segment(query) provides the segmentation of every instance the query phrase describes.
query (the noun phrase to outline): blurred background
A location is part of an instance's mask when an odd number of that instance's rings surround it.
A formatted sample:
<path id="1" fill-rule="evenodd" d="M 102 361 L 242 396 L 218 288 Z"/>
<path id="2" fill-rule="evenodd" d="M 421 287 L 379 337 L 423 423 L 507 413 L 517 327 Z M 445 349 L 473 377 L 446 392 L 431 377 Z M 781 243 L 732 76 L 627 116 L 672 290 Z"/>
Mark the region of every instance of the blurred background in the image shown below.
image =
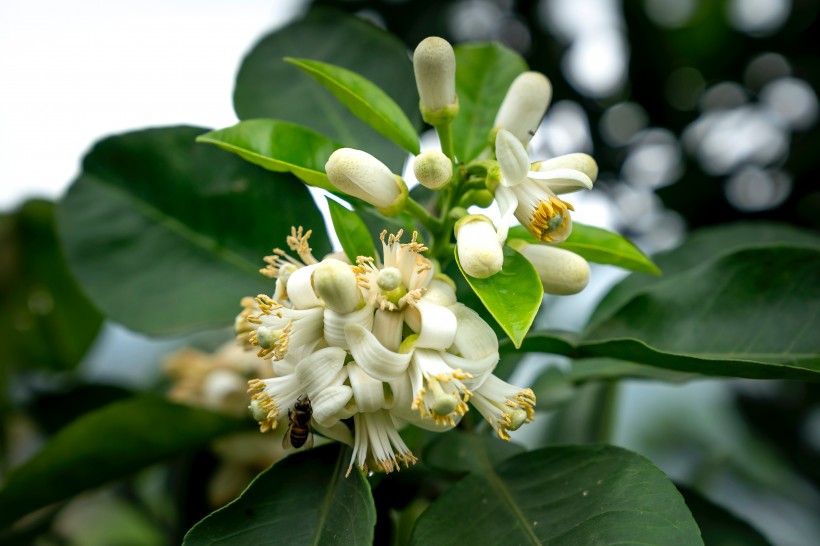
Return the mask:
<path id="1" fill-rule="evenodd" d="M 352 12 L 398 35 L 411 49 L 427 35 L 439 35 L 453 42 L 497 40 L 524 55 L 532 69 L 545 73 L 553 81 L 553 102 L 531 146 L 531 156 L 543 159 L 580 150 L 594 155 L 602 171 L 593 191 L 573 196 L 577 221 L 620 231 L 649 253 L 671 249 L 698 227 L 734 221 L 777 221 L 816 230 L 820 223 L 818 92 L 820 88 L 820 57 L 814 41 L 820 0 L 566 0 L 342 1 L 320 0 L 314 3 Z M 312 3 L 302 0 L 220 2 L 215 0 L 125 0 L 117 2 L 3 2 L 0 11 L 0 211 L 11 213 L 32 197 L 57 200 L 79 171 L 81 156 L 102 136 L 148 126 L 183 124 L 222 128 L 236 122 L 232 107 L 233 80 L 242 59 L 258 39 L 307 10 Z M 621 386 L 615 441 L 648 457 L 675 480 L 755 524 L 773 544 L 813 544 L 820 535 L 820 391 L 814 385 L 772 382 L 698 380 L 679 385 L 635 380 Z M 108 323 L 73 377 L 32 372 L 11 378 L 9 409 L 30 404 L 43 393 L 77 381 L 127 389 L 154 388 L 161 380 L 162 356 L 192 340 L 150 340 Z M 538 324 L 580 328 L 606 290 L 624 274 L 602 265 L 593 269 L 593 282 L 585 293 L 549 302 Z M 589 410 L 580 391 L 545 423 L 554 442 L 585 441 L 573 436 L 572 421 Z M 123 543 L 156 544 L 164 540 L 154 521 L 125 504 L 112 527 L 139 529 Z M 111 544 L 111 535 L 97 536 L 78 523 L 64 533 L 67 544 Z M 26 441 L 13 442 L 11 466 L 36 449 L 37 440 L 28 436 Z M 534 367 L 570 365 L 566 361 L 543 358 L 518 373 L 532 380 Z M 27 303 L 34 314 L 46 304 L 35 298 Z M 150 497 L 151 485 L 148 475 L 138 489 Z"/>

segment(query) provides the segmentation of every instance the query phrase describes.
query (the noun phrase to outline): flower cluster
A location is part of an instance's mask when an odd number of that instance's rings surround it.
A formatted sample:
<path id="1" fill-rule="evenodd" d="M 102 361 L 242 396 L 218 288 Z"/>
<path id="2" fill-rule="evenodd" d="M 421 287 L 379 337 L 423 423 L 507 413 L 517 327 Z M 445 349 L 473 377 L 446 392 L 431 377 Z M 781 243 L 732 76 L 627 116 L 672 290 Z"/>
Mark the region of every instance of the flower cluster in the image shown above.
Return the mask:
<path id="1" fill-rule="evenodd" d="M 530 389 L 519 389 L 491 375 L 499 359 L 498 342 L 493 330 L 474 311 L 456 301 L 453 281 L 437 272 L 434 263 L 422 254 L 427 250 L 413 235 L 409 242 L 401 243 L 402 233 L 381 235 L 383 258 L 359 257 L 355 265 L 333 257 L 316 260 L 307 244 L 311 232 L 294 229 L 286 241 L 298 259 L 279 249 L 266 259 L 267 267 L 261 272 L 276 279 L 275 294 L 243 299 L 244 309 L 235 322 L 238 339 L 257 350 L 259 356 L 271 360 L 273 377 L 250 380 L 251 410 L 263 432 L 281 426 L 298 400 L 309 400 L 312 411 L 311 426 L 324 435 L 353 445 L 352 463 L 366 470 L 389 472 L 417 461 L 397 431 L 407 422 L 432 431 L 445 431 L 455 426 L 469 409 L 468 402 L 483 415 L 501 438 L 509 439 L 508 432 L 533 419 L 535 398 Z M 353 433 L 346 425 L 352 421 Z"/>

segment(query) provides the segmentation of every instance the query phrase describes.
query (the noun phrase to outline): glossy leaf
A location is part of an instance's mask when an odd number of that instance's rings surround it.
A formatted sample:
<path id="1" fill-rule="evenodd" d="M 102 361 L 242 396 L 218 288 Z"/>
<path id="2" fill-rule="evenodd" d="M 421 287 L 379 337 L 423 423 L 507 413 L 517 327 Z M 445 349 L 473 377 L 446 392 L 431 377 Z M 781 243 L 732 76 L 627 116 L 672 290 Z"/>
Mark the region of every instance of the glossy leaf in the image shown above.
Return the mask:
<path id="1" fill-rule="evenodd" d="M 213 144 L 225 150 L 236 154 L 254 164 L 275 172 L 290 172 L 308 184 L 333 192 L 337 191 L 330 182 L 325 172 L 325 165 L 331 154 L 342 146 L 311 130 L 296 124 L 278 120 L 264 119 L 256 119 L 244 121 L 224 129 L 212 131 L 198 137 L 197 142 Z"/>
<path id="2" fill-rule="evenodd" d="M 302 70 L 284 61 L 285 57 L 311 59 L 339 66 L 359 74 L 380 88 L 397 103 L 415 127 L 419 127 L 418 97 L 407 47 L 392 35 L 362 19 L 329 9 L 313 9 L 302 19 L 275 31 L 262 39 L 244 59 L 238 73 L 234 95 L 234 106 L 239 119 L 274 118 L 294 122 L 308 127 L 346 146 L 364 150 L 377 157 L 395 172 L 399 172 L 408 154 L 359 119 Z"/>
<path id="3" fill-rule="evenodd" d="M 526 450 L 520 445 L 513 442 L 504 441 L 495 436 L 474 434 L 458 430 L 454 430 L 445 434 L 440 434 L 425 447 L 423 457 L 425 464 L 431 467 L 453 473 L 461 473 L 474 472 L 481 473 L 511 457 L 522 453 Z"/>
<path id="4" fill-rule="evenodd" d="M 326 88 L 355 115 L 381 134 L 416 156 L 419 152 L 419 138 L 413 125 L 398 105 L 381 89 L 372 82 L 356 73 L 336 65 L 305 59 L 285 58 L 286 61 L 300 68 L 310 75 Z"/>
<path id="5" fill-rule="evenodd" d="M 322 218 L 304 185 L 287 173 L 269 173 L 223 151 L 193 142 L 205 130 L 193 127 L 174 127 L 146 130 L 108 138 L 96 144 L 83 161 L 83 171 L 58 207 L 58 223 L 66 256 L 72 270 L 90 297 L 109 317 L 134 330 L 152 334 L 168 334 L 229 325 L 238 312 L 240 298 L 273 291 L 274 282 L 257 273 L 273 246 L 283 246 L 292 225 L 314 229 L 310 244 L 319 256 L 329 250 Z"/>
<path id="6" fill-rule="evenodd" d="M 457 158 L 465 163 L 476 158 L 489 143 L 490 132 L 497 112 L 512 81 L 521 73 L 528 69 L 526 62 L 515 52 L 499 44 L 491 43 L 460 44 L 454 48 L 456 57 L 456 88 L 459 104 L 459 112 L 452 124 L 453 142 Z"/>
<path id="7" fill-rule="evenodd" d="M 600 228 L 574 222 L 572 232 L 565 242 L 555 246 L 569 250 L 581 256 L 591 262 L 616 266 L 624 269 L 656 275 L 660 275 L 661 271 L 648 257 L 629 240 L 619 234 Z M 513 238 L 524 239 L 531 243 L 540 243 L 529 232 L 525 227 L 519 225 L 510 229 L 509 237 Z"/>
<path id="8" fill-rule="evenodd" d="M 508 246 L 505 246 L 502 270 L 491 277 L 480 279 L 467 275 L 458 264 L 462 274 L 483 304 L 510 338 L 516 347 L 520 346 L 534 319 L 543 298 L 543 288 L 537 273 L 531 263 L 519 253 Z"/>
<path id="9" fill-rule="evenodd" d="M 623 449 L 611 446 L 566 446 L 546 448 L 512 457 L 493 469 L 471 474 L 449 489 L 420 516 L 411 538 L 412 546 L 480 544 L 489 546 L 515 544 L 637 544 L 667 546 L 689 546 L 702 544 L 699 531 L 681 496 L 667 477 L 643 457 Z"/>
<path id="10" fill-rule="evenodd" d="M 102 316 L 83 293 L 69 270 L 58 243 L 54 215 L 54 203 L 42 200 L 34 200 L 24 203 L 15 213 L 0 216 L 0 247 L 3 251 L 0 275 L 0 328 L 4 333 L 0 349 L 0 359 L 6 371 L 43 368 L 54 371 L 71 369 L 78 364 L 96 337 L 102 323 Z"/>
<path id="11" fill-rule="evenodd" d="M 279 462 L 258 476 L 234 502 L 208 516 L 193 527 L 186 536 L 182 546 L 200 546 L 220 544 L 289 545 L 372 545 L 376 517 L 375 508 L 369 485 L 358 468 L 345 477 L 350 458 L 349 449 L 333 444 L 293 455 Z"/>
<path id="12" fill-rule="evenodd" d="M 335 232 L 346 255 L 352 264 L 355 264 L 358 256 L 366 256 L 375 258 L 379 256 L 376 252 L 370 232 L 361 217 L 354 211 L 348 209 L 334 200 L 328 198 L 327 200 L 330 214 Z"/>
<path id="13" fill-rule="evenodd" d="M 66 499 L 82 491 L 128 475 L 140 469 L 176 455 L 193 450 L 222 435 L 248 428 L 248 422 L 173 403 L 154 396 L 142 396 L 109 405 L 79 418 L 59 432 L 31 459 L 11 472 L 0 493 L 0 528 L 33 510 Z"/>

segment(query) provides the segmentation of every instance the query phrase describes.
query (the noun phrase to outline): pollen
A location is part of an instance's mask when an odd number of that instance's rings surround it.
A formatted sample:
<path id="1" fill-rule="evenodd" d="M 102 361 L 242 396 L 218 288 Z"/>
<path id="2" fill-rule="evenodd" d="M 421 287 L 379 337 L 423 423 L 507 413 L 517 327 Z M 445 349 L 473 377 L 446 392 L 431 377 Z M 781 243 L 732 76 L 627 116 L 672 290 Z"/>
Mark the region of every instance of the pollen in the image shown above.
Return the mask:
<path id="1" fill-rule="evenodd" d="M 553 233 L 566 224 L 569 220 L 569 211 L 575 211 L 572 205 L 554 196 L 550 196 L 548 200 L 540 201 L 533 213 L 532 220 L 530 224 L 530 232 L 541 241 L 547 243 L 553 242 Z"/>

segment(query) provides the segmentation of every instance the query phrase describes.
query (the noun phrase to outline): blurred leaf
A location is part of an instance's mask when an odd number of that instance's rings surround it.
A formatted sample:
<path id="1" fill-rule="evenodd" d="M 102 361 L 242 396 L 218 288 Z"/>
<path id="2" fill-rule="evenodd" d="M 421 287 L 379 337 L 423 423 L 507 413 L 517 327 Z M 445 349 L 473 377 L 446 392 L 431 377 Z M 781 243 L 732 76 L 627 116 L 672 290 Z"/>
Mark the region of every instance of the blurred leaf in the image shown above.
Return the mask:
<path id="1" fill-rule="evenodd" d="M 484 279 L 480 279 L 466 275 L 459 264 L 459 269 L 483 304 L 511 339 L 515 346 L 519 347 L 532 324 L 543 298 L 543 289 L 537 273 L 531 263 L 519 253 L 505 245 L 502 270 L 494 275 Z M 456 262 L 458 257 L 456 252 Z"/>
<path id="2" fill-rule="evenodd" d="M 270 119 L 255 119 L 241 122 L 228 128 L 212 131 L 197 137 L 196 142 L 213 144 L 225 150 L 236 154 L 249 162 L 275 172 L 290 172 L 306 183 L 333 192 L 338 191 L 330 182 L 325 172 L 325 165 L 331 154 L 342 146 L 311 130 L 296 124 Z"/>
<path id="3" fill-rule="evenodd" d="M 703 537 L 704 543 L 710 546 L 770 546 L 770 542 L 752 526 L 721 506 L 713 503 L 692 489 L 679 487 L 678 488 L 700 529 Z"/>
<path id="4" fill-rule="evenodd" d="M 235 501 L 205 518 L 193 527 L 185 537 L 184 546 L 195 546 L 216 544 L 293 545 L 372 545 L 376 514 L 370 487 L 358 468 L 345 478 L 351 452 L 343 446 L 334 444 L 295 454 L 279 462 L 259 475 Z"/>
<path id="5" fill-rule="evenodd" d="M 330 214 L 336 234 L 346 255 L 352 264 L 356 264 L 356 260 L 358 256 L 378 257 L 370 232 L 361 217 L 355 212 L 348 209 L 334 200 L 328 198 L 327 200 Z"/>
<path id="6" fill-rule="evenodd" d="M 6 333 L 0 346 L 0 358 L 7 370 L 43 368 L 55 371 L 71 369 L 78 364 L 96 337 L 102 323 L 102 316 L 81 291 L 69 270 L 58 244 L 54 216 L 54 203 L 42 200 L 31 200 L 22 205 L 16 213 L 0 216 L 0 330 Z"/>
<path id="7" fill-rule="evenodd" d="M 592 325 L 611 315 L 627 301 L 643 290 L 659 282 L 664 282 L 676 274 L 697 266 L 720 255 L 733 252 L 745 246 L 779 242 L 804 244 L 820 246 L 820 237 L 817 233 L 799 229 L 791 226 L 765 222 L 745 223 L 741 222 L 702 229 L 692 232 L 679 248 L 652 257 L 664 273 L 664 278 L 656 278 L 639 275 L 632 275 L 624 279 L 609 292 L 594 311 L 588 324 Z"/>
<path id="8" fill-rule="evenodd" d="M 454 48 L 457 66 L 456 77 L 456 88 L 459 104 L 459 112 L 452 124 L 453 143 L 456 155 L 460 161 L 466 163 L 476 158 L 489 143 L 490 132 L 497 112 L 512 81 L 521 73 L 528 69 L 526 62 L 515 52 L 499 44 L 493 43 L 460 44 Z"/>
<path id="9" fill-rule="evenodd" d="M 273 246 L 282 244 L 293 225 L 314 229 L 310 244 L 319 256 L 329 250 L 322 218 L 304 185 L 288 174 L 269 173 L 223 151 L 193 143 L 195 138 L 205 130 L 193 127 L 169 127 L 130 133 L 101 140 L 84 159 L 82 172 L 58 207 L 57 218 L 68 262 L 88 294 L 108 316 L 134 330 L 152 334 L 170 334 L 228 325 L 238 312 L 240 298 L 273 291 L 273 281 L 257 273 Z"/>
<path id="10" fill-rule="evenodd" d="M 285 58 L 286 61 L 302 69 L 325 87 L 354 114 L 378 132 L 414 155 L 419 154 L 419 138 L 413 125 L 398 105 L 381 89 L 369 80 L 354 72 L 335 65 L 306 59 Z"/>
<path id="11" fill-rule="evenodd" d="M 639 249 L 630 241 L 619 234 L 596 227 L 577 223 L 573 223 L 572 232 L 565 242 L 555 246 L 574 252 L 591 262 L 616 266 L 624 269 L 657 275 L 662 274 L 657 266 Z M 524 239 L 532 243 L 539 243 L 524 226 L 516 226 L 510 229 L 509 237 Z"/>
<path id="12" fill-rule="evenodd" d="M 506 441 L 494 436 L 473 434 L 456 429 L 446 434 L 438 434 L 434 440 L 424 448 L 423 459 L 426 464 L 431 467 L 453 473 L 463 473 L 470 472 L 483 473 L 507 459 L 526 451 L 523 447 L 515 443 Z"/>
<path id="13" fill-rule="evenodd" d="M 0 494 L 0 527 L 5 527 L 32 510 L 66 499 L 84 490 L 130 474 L 142 468 L 201 446 L 216 437 L 247 428 L 249 422 L 206 411 L 171 403 L 161 398 L 145 395 L 107 406 L 79 418 L 58 433 L 33 457 L 10 473 Z"/>
<path id="14" fill-rule="evenodd" d="M 655 380 L 676 383 L 686 382 L 698 376 L 694 374 L 689 374 L 666 370 L 661 368 L 650 366 L 609 358 L 586 358 L 572 361 L 571 367 L 567 376 L 570 381 L 575 384 L 591 381 L 625 378 Z"/>
<path id="15" fill-rule="evenodd" d="M 412 535 L 411 544 L 440 546 L 468 544 L 497 545 L 520 544 L 597 544 L 693 545 L 702 544 L 699 531 L 681 496 L 663 473 L 639 455 L 614 446 L 566 446 L 546 448 L 512 457 L 499 465 L 494 472 L 470 474 L 436 500 L 419 519 Z"/>
<path id="16" fill-rule="evenodd" d="M 98 384 L 79 384 L 54 392 L 40 392 L 27 404 L 26 411 L 37 423 L 38 427 L 50 436 L 83 415 L 107 405 L 133 396 L 134 392 L 119 386 Z"/>
<path id="17" fill-rule="evenodd" d="M 400 106 L 415 126 L 419 127 L 418 98 L 411 64 L 406 46 L 392 35 L 359 18 L 330 9 L 314 9 L 302 19 L 272 33 L 262 39 L 244 59 L 238 74 L 234 94 L 234 105 L 239 119 L 264 118 L 283 119 L 304 125 L 347 146 L 364 150 L 377 157 L 395 172 L 399 172 L 407 154 L 360 120 L 326 90 L 320 87 L 305 73 L 284 61 L 284 57 L 312 59 L 343 67 L 363 76 L 380 88 Z"/>

